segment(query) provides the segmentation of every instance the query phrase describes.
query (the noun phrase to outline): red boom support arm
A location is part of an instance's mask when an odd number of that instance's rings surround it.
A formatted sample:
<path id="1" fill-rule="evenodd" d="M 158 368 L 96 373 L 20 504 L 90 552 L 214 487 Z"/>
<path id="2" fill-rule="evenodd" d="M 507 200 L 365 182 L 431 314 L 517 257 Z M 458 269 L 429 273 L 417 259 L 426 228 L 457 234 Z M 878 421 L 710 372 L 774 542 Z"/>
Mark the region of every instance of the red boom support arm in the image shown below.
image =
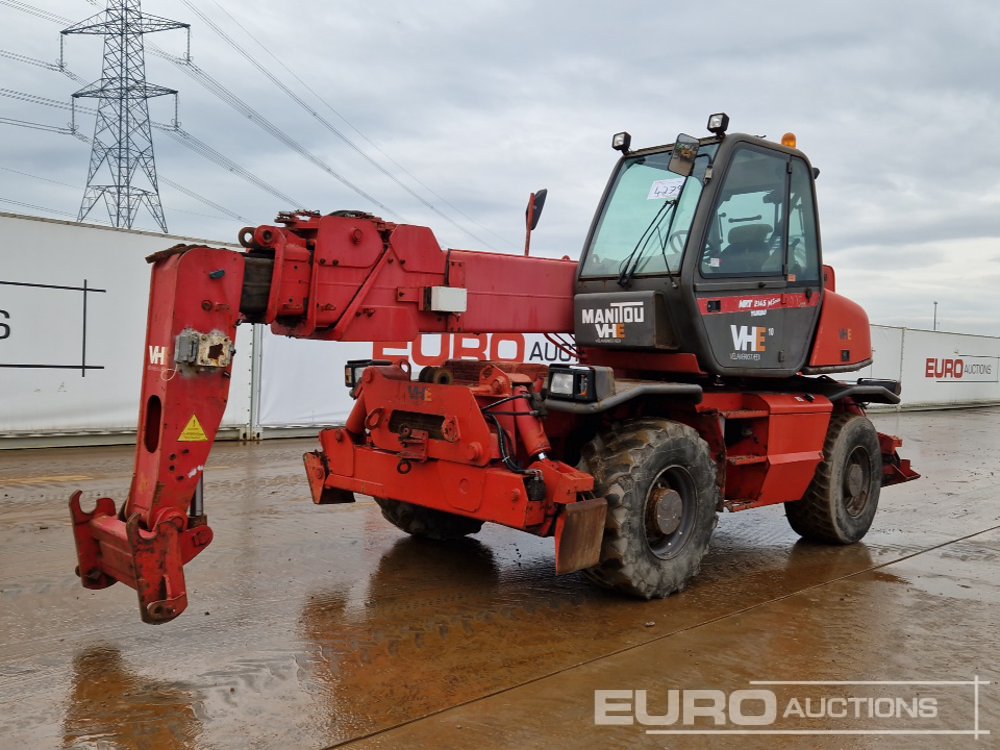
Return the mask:
<path id="1" fill-rule="evenodd" d="M 576 262 L 441 249 L 429 228 L 389 224 L 369 215 L 285 214 L 278 217 L 283 226 L 262 226 L 240 232 L 245 253 L 183 245 L 152 255 L 151 288 L 134 474 L 128 498 L 119 512 L 110 498 L 101 498 L 92 512 L 82 510 L 79 491 L 70 500 L 81 580 L 86 588 L 103 588 L 120 581 L 137 590 L 142 620 L 153 623 L 169 621 L 187 605 L 183 566 L 207 546 L 213 536 L 200 502 L 201 476 L 227 403 L 237 325 L 242 322 L 269 323 L 276 333 L 303 338 L 376 342 L 410 340 L 425 332 L 571 332 Z M 544 451 L 529 451 L 530 471 L 544 478 L 547 489 L 542 510 L 525 498 L 519 523 L 542 533 L 558 533 L 568 526 L 567 539 L 587 535 L 591 548 L 603 523 L 603 506 L 590 513 L 575 512 L 556 519 L 556 511 L 570 504 L 592 488 L 591 476 L 544 457 Z M 526 412 L 516 418 L 503 417 L 504 438 L 486 426 L 479 453 L 455 460 L 445 481 L 415 460 L 422 482 L 478 480 L 481 493 L 498 483 L 509 490 L 511 482 L 497 465 L 504 439 L 524 439 L 532 446 L 546 445 L 539 417 Z M 317 502 L 326 486 L 351 485 L 343 468 L 310 465 L 307 453 L 307 467 Z M 480 399 L 525 391 L 524 378 L 497 372 L 475 394 Z M 440 441 L 409 437 L 408 449 L 416 459 L 448 442 L 442 434 Z M 337 431 L 322 439 L 334 457 L 338 452 Z M 487 423 L 479 412 L 463 429 L 473 431 Z M 364 429 L 345 434 L 352 445 L 364 439 Z M 589 522 L 572 525 L 567 519 L 582 516 Z"/>

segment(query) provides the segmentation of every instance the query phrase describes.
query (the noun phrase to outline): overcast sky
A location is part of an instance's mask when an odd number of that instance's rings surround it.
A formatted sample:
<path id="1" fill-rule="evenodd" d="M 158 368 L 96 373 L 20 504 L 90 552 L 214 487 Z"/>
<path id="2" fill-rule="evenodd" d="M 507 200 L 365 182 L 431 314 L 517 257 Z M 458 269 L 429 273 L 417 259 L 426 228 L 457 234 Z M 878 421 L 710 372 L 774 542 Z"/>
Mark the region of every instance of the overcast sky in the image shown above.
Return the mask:
<path id="1" fill-rule="evenodd" d="M 257 224 L 271 222 L 279 209 L 366 209 L 390 219 L 431 226 L 444 246 L 518 252 L 523 242 L 523 209 L 529 192 L 546 186 L 550 196 L 532 245 L 539 254 L 577 256 L 616 155 L 609 147 L 612 132 L 629 130 L 635 147 L 671 142 L 679 131 L 703 136 L 708 113 L 727 111 L 732 130 L 771 136 L 792 130 L 821 174 L 818 184 L 825 261 L 837 268 L 839 289 L 865 306 L 873 322 L 930 329 L 935 300 L 942 329 L 1000 336 L 1000 141 L 994 136 L 1000 119 L 1000 4 L 995 0 L 838 2 L 713 2 L 454 1 L 276 2 L 201 0 L 195 6 L 314 109 L 306 111 L 242 57 L 182 0 L 146 0 L 144 12 L 192 23 L 192 62 L 325 164 L 386 208 L 358 194 L 219 99 L 182 68 L 152 53 L 151 47 L 182 55 L 183 31 L 147 35 L 147 79 L 180 91 L 180 126 L 300 204 L 293 206 L 188 150 L 160 131 L 154 133 L 158 174 Z M 75 219 L 85 183 L 90 147 L 71 136 L 0 124 L 0 210 Z M 51 62 L 58 58 L 61 24 L 23 11 L 38 10 L 77 22 L 102 9 L 84 0 L 0 0 L 3 51 Z M 232 242 L 243 223 L 162 183 L 161 193 L 170 233 Z M 0 88 L 66 102 L 81 84 L 57 72 L 0 56 Z M 89 82 L 100 77 L 101 38 L 66 37 L 66 67 Z M 65 127 L 69 112 L 0 95 L 0 117 Z M 174 117 L 172 99 L 151 101 L 152 119 L 167 123 Z M 93 136 L 94 117 L 77 117 L 82 134 Z M 140 213 L 136 228 L 155 228 L 150 216 Z M 340 130 L 368 160 L 317 118 Z M 372 160 L 405 184 L 407 191 L 373 165 Z M 108 220 L 97 208 L 90 218 Z"/>

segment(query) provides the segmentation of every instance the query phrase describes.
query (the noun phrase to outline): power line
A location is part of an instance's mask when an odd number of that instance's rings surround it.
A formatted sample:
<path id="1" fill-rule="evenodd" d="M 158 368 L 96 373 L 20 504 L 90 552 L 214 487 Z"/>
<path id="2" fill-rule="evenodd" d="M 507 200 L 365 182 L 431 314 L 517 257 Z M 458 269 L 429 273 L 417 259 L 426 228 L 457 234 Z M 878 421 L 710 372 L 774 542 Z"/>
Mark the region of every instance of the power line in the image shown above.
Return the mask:
<path id="1" fill-rule="evenodd" d="M 49 62 L 11 51 L 0 49 L 0 56 L 27 64 L 62 73 L 68 77 L 80 83 L 85 83 L 86 80 L 68 70 L 65 66 L 60 63 Z"/>
<path id="2" fill-rule="evenodd" d="M 231 218 L 251 224 L 251 220 L 219 204 L 172 180 L 161 176 L 160 180 L 177 190 Z M 15 120 L 8 118 L 0 118 L 0 123 L 19 125 L 62 134 L 72 134 L 88 144 L 90 139 L 83 135 L 66 128 L 61 128 L 41 124 Z M 0 170 L 14 173 L 55 184 L 76 188 L 76 186 L 7 167 L 0 166 Z M 170 133 L 170 128 L 163 128 Z M 181 209 L 171 209 L 178 211 L 184 211 Z"/>
<path id="3" fill-rule="evenodd" d="M 0 197 L 0 202 L 14 205 L 35 210 L 76 219 L 76 214 L 71 212 L 64 211 L 21 201 Z M 109 224 L 109 222 L 98 220 L 94 220 L 98 223 Z"/>
<path id="4" fill-rule="evenodd" d="M 0 124 L 5 124 L 57 133 L 62 134 L 73 135 L 74 131 L 70 128 L 66 127 L 62 127 L 5 117 L 0 117 Z"/>
<path id="5" fill-rule="evenodd" d="M 20 201 L 0 197 L 0 203 L 7 203 L 21 207 L 65 217 L 71 218 L 75 220 L 77 214 L 70 212 Z M 208 215 L 183 209 L 171 208 L 171 210 L 176 212 L 209 218 L 217 218 Z M 98 219 L 91 219 L 92 222 L 102 224 L 108 226 L 112 226 L 109 222 Z"/>
<path id="6" fill-rule="evenodd" d="M 72 79 L 82 83 L 85 79 L 68 70 L 62 63 L 50 62 L 28 56 L 8 50 L 0 49 L 0 57 L 3 57 L 27 64 L 62 73 Z"/>
<path id="7" fill-rule="evenodd" d="M 327 100 L 270 50 L 266 44 L 254 35 L 234 16 L 216 0 L 210 1 L 236 26 L 254 42 L 257 47 L 265 52 L 282 68 L 288 73 L 308 92 L 348 126 L 352 130 L 390 163 L 414 182 L 466 220 L 491 234 L 500 241 L 510 245 L 514 244 L 478 222 L 432 189 L 389 155 L 349 120 Z M 474 235 L 463 229 L 479 241 L 489 245 Z"/>
<path id="8" fill-rule="evenodd" d="M 161 176 L 160 181 L 174 188 L 188 196 L 213 208 L 222 214 L 237 220 L 249 223 L 252 221 L 224 207 L 172 180 Z M 76 185 L 44 177 L 8 167 L 0 166 L 0 170 L 61 186 L 77 189 Z M 172 207 L 170 210 L 210 218 L 217 218 L 208 215 Z"/>
<path id="9" fill-rule="evenodd" d="M 332 176 L 361 197 L 370 201 L 388 213 L 403 219 L 398 213 L 348 180 L 278 127 L 262 116 L 253 108 L 188 59 L 176 57 L 151 44 L 147 47 L 150 52 L 180 67 L 186 74 L 245 117 L 309 161 Z M 278 80 L 264 71 L 268 77 L 315 117 L 322 122 L 377 168 L 419 200 L 458 228 L 488 246 L 492 245 L 459 225 L 421 197 L 374 161 L 328 121 L 312 109 Z M 378 151 L 408 176 L 468 220 L 475 222 L 435 193 L 390 157 L 308 86 L 271 52 L 267 50 L 268 54 L 277 61 L 324 104 Z M 69 19 L 16 0 L 0 0 L 0 5 L 5 5 L 56 23 L 68 23 Z M 203 20 L 220 34 L 230 45 L 238 46 L 202 13 L 192 8 Z M 183 144 L 190 146 L 190 134 L 186 134 Z M 509 241 L 493 233 L 499 239 L 504 242 Z M 165 128 L 154 122 L 154 127 Z M 292 200 L 291 205 L 300 205 Z M 227 16 L 233 17 L 223 9 Z"/>
<path id="10" fill-rule="evenodd" d="M 11 89 L 4 88 L 0 88 L 0 96 L 2 96 L 32 103 L 68 110 L 74 109 L 73 105 L 62 101 L 36 95 Z M 79 107 L 80 111 L 96 114 L 96 109 L 84 107 Z"/>
<path id="11" fill-rule="evenodd" d="M 222 214 L 243 222 L 251 223 L 251 220 L 236 213 L 170 179 L 160 176 L 161 181 L 194 199 L 213 208 Z M 44 177 L 8 167 L 0 166 L 0 170 L 61 186 L 77 189 L 76 185 Z M 217 218 L 208 215 L 171 207 L 170 210 L 210 218 Z"/>
<path id="12" fill-rule="evenodd" d="M 380 164 L 354 143 L 351 139 L 314 109 L 311 105 L 300 97 L 240 45 L 189 0 L 181 1 L 232 48 L 252 65 L 274 85 L 281 90 L 312 117 L 380 172 L 387 177 L 430 210 L 479 242 L 488 245 L 485 241 L 466 228 L 462 226 L 408 186 L 394 174 Z"/>
<path id="13" fill-rule="evenodd" d="M 66 24 L 71 22 L 69 19 L 59 15 L 17 0 L 0 0 L 0 4 L 7 6 L 31 15 L 53 22 L 61 24 Z"/>
<path id="14" fill-rule="evenodd" d="M 43 177 L 11 168 L 0 166 L 0 170 L 6 171 L 39 180 L 76 189 L 78 186 L 67 183 Z"/>
<path id="15" fill-rule="evenodd" d="M 242 216 L 199 194 L 187 188 L 180 184 L 161 175 L 159 180 L 190 197 L 200 202 L 213 208 L 217 211 L 231 218 L 250 224 L 252 220 Z M 171 209 L 175 211 L 180 209 Z"/>
<path id="16" fill-rule="evenodd" d="M 177 57 L 150 45 L 150 51 L 176 65 L 186 74 L 253 123 L 328 174 L 361 197 L 377 206 L 389 214 L 399 217 L 399 213 L 386 205 L 340 174 L 322 159 L 311 152 L 277 126 L 261 115 L 252 107 L 229 90 L 207 73 L 191 62 Z"/>
<path id="17" fill-rule="evenodd" d="M 287 205 L 302 207 L 304 204 L 272 187 L 269 183 L 252 173 L 180 127 L 154 122 L 152 126 L 168 135 L 176 141 L 203 158 L 213 162 L 228 171 L 244 179 L 282 201 Z M 0 96 L 16 99 L 59 109 L 80 111 L 89 114 L 96 114 L 96 109 L 83 106 L 74 107 L 62 101 L 4 88 L 0 88 Z M 0 118 L 0 123 L 16 125 L 65 134 L 71 134 L 83 141 L 89 143 L 89 138 L 71 128 L 63 128 L 7 118 Z"/>
<path id="18" fill-rule="evenodd" d="M 154 122 L 153 127 L 165 133 L 179 143 L 195 153 L 253 184 L 277 198 L 288 206 L 303 207 L 303 203 L 274 188 L 271 184 L 255 175 L 182 128 Z"/>
<path id="19" fill-rule="evenodd" d="M 0 49 L 0 57 L 3 57 L 52 70 L 60 70 L 57 63 L 48 62 L 22 54 L 16 53 L 12 51 Z"/>
<path id="20" fill-rule="evenodd" d="M 148 51 L 177 65 L 191 77 L 256 124 L 264 129 L 360 195 L 390 214 L 398 214 L 338 174 L 330 167 L 253 110 L 249 105 L 188 61 L 178 58 L 151 44 Z M 180 137 L 174 139 L 230 171 L 250 181 L 284 201 L 290 206 L 302 207 L 303 204 L 271 188 L 268 183 L 252 174 L 180 128 L 153 123 L 155 127 L 171 134 L 177 133 Z M 69 23 L 68 19 L 16 0 L 0 0 L 0 4 L 61 24 Z M 74 109 L 70 106 L 53 100 L 7 89 L 0 89 L 0 95 L 66 109 Z M 80 111 L 96 114 L 96 110 L 80 107 Z"/>

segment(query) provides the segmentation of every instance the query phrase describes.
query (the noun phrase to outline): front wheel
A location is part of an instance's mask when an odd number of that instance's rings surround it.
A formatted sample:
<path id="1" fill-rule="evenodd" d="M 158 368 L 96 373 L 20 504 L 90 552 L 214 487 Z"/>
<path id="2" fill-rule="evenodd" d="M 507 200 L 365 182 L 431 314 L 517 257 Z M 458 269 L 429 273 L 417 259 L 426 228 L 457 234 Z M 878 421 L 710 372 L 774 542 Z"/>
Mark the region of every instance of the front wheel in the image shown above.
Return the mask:
<path id="1" fill-rule="evenodd" d="M 815 476 L 803 499 L 785 504 L 787 519 L 793 530 L 807 540 L 830 544 L 851 544 L 862 539 L 871 527 L 877 509 L 882 477 L 882 460 L 878 434 L 868 417 L 852 414 L 837 414 L 832 417 L 824 449 L 824 459 L 817 468 Z"/>
<path id="2" fill-rule="evenodd" d="M 595 494 L 606 496 L 608 505 L 600 563 L 584 573 L 602 586 L 647 599 L 664 597 L 681 590 L 698 571 L 717 521 L 716 513 L 719 496 L 715 467 L 707 445 L 691 427 L 663 419 L 642 419 L 627 424 L 619 431 L 603 440 L 598 437 L 583 449 L 583 465 L 595 477 Z"/>

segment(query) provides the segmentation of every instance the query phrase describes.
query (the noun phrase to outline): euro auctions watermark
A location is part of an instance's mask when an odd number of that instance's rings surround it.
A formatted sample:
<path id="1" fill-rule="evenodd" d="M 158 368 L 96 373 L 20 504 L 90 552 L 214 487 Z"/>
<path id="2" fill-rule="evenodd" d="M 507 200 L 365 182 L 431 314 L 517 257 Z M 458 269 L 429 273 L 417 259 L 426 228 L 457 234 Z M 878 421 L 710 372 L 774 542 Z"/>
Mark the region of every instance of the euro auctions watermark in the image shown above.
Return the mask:
<path id="1" fill-rule="evenodd" d="M 990 731 L 979 724 L 982 701 L 990 698 L 992 682 L 975 676 L 967 680 L 896 680 L 824 681 L 758 680 L 737 689 L 685 689 L 666 687 L 658 689 L 599 689 L 594 691 L 594 724 L 606 727 L 634 726 L 649 735 L 906 735 L 965 735 L 977 740 L 989 737 Z"/>

